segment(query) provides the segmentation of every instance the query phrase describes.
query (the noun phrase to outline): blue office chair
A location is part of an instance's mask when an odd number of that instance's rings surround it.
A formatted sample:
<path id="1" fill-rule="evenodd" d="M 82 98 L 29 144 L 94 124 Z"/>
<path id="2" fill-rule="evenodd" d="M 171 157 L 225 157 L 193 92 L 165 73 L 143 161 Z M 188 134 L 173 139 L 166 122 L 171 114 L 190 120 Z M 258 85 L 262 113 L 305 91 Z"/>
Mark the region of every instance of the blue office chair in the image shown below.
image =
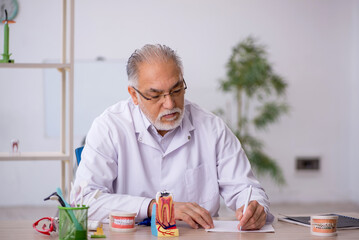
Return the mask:
<path id="1" fill-rule="evenodd" d="M 84 146 L 82 146 L 78 148 L 76 150 L 75 148 L 75 153 L 77 161 L 78 166 L 79 165 L 81 160 L 81 156 Z"/>

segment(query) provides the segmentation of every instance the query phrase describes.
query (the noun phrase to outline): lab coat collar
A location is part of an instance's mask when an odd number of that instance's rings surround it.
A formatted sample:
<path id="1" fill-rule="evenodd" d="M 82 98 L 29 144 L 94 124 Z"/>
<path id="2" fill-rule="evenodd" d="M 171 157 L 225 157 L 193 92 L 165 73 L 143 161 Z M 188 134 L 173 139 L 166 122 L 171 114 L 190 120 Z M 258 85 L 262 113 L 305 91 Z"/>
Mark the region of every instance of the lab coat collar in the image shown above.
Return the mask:
<path id="1" fill-rule="evenodd" d="M 133 115 L 133 121 L 135 130 L 137 137 L 138 142 L 140 142 L 147 145 L 160 151 L 162 151 L 161 147 L 159 145 L 156 141 L 151 135 L 149 131 L 147 130 L 148 128 L 151 124 L 147 118 L 143 113 L 138 105 L 134 105 L 134 108 L 132 113 Z"/>

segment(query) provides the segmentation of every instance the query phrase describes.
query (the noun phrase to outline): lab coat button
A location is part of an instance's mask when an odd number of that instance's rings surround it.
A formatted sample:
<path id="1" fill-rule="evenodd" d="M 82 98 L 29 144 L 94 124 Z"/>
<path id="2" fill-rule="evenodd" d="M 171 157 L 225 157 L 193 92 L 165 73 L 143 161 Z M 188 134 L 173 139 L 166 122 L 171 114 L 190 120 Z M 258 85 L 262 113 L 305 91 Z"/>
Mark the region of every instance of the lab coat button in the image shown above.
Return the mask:
<path id="1" fill-rule="evenodd" d="M 139 137 L 138 141 L 139 139 L 140 143 L 142 141 L 142 137 Z"/>
<path id="2" fill-rule="evenodd" d="M 191 138 L 190 134 L 188 137 L 188 140 L 192 139 Z"/>

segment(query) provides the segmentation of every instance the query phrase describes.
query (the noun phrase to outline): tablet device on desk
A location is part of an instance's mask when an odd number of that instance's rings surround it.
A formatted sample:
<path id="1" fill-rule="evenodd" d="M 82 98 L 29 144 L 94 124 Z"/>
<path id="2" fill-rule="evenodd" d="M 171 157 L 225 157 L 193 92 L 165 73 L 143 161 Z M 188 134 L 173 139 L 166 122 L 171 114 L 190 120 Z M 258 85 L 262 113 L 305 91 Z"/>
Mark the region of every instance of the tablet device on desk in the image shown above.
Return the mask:
<path id="1" fill-rule="evenodd" d="M 347 216 L 335 214 L 325 214 L 322 216 L 338 216 L 337 230 L 338 229 L 354 229 L 359 228 L 359 219 Z M 278 218 L 278 220 L 293 223 L 304 226 L 310 227 L 310 216 L 283 216 L 285 217 Z"/>

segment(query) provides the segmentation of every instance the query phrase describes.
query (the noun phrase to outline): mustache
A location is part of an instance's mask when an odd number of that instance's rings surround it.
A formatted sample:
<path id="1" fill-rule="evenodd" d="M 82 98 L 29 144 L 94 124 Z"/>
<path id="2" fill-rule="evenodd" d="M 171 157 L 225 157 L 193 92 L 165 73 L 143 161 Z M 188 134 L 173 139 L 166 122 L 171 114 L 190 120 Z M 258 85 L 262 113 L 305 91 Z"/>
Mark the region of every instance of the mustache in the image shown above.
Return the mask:
<path id="1" fill-rule="evenodd" d="M 175 108 L 170 110 L 165 110 L 165 111 L 159 114 L 158 118 L 160 118 L 166 115 L 173 114 L 173 113 L 177 113 L 181 114 L 182 112 L 183 111 L 179 108 Z"/>

